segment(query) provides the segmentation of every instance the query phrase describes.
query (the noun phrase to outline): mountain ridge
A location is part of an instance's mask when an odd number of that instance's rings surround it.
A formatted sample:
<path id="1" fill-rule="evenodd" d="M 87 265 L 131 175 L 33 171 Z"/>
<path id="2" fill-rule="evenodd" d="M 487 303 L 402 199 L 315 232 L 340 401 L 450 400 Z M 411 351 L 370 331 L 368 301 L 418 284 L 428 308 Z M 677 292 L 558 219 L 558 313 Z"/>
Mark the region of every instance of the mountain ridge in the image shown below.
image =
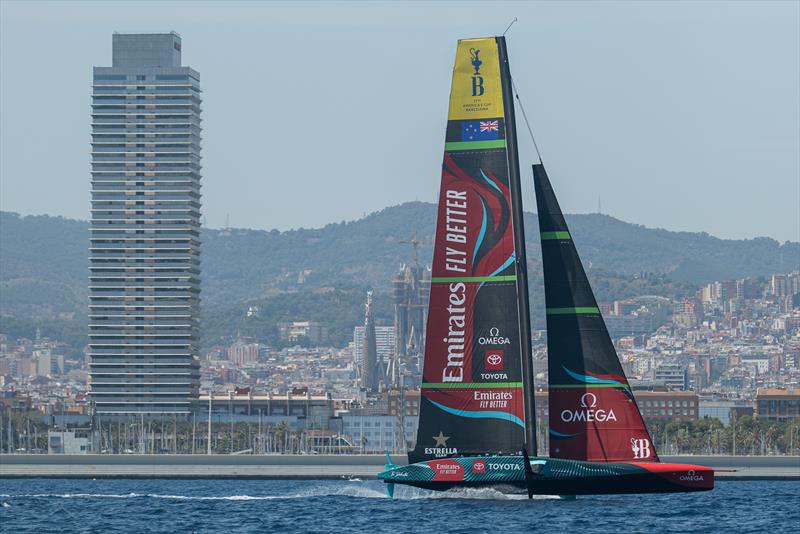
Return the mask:
<path id="1" fill-rule="evenodd" d="M 385 208 L 357 220 L 332 223 L 320 228 L 279 231 L 240 229 L 202 229 L 202 299 L 204 320 L 219 335 L 234 326 L 231 318 L 249 303 L 287 308 L 284 312 L 267 313 L 264 317 L 284 319 L 290 312 L 311 317 L 318 316 L 312 306 L 338 302 L 352 308 L 367 287 L 388 294 L 392 276 L 403 263 L 410 263 L 414 252 L 406 242 L 414 234 L 425 243 L 418 248 L 420 263 L 430 264 L 436 215 L 435 205 L 421 202 L 409 202 Z M 631 296 L 638 291 L 657 291 L 672 297 L 690 293 L 699 283 L 784 272 L 800 266 L 800 243 L 778 243 L 775 239 L 723 240 L 704 233 L 680 232 L 649 228 L 598 214 L 566 215 L 571 231 L 600 301 Z M 0 210 L 0 317 L 5 325 L 26 323 L 29 332 L 34 320 L 78 324 L 85 321 L 87 303 L 89 223 L 63 217 L 25 216 Z M 525 220 L 533 314 L 542 305 L 541 253 L 538 241 L 538 222 L 535 214 L 525 213 Z M 347 321 L 358 324 L 361 308 L 347 309 Z M 286 296 L 293 294 L 308 308 L 292 305 Z M 333 300 L 319 296 L 333 288 L 340 291 Z M 650 278 L 638 276 L 642 273 L 651 273 Z"/>
<path id="2" fill-rule="evenodd" d="M 243 229 L 202 229 L 204 299 L 215 303 L 217 299 L 244 298 L 256 287 L 266 293 L 295 286 L 318 287 L 349 282 L 366 283 L 377 287 L 388 286 L 393 273 L 401 264 L 410 262 L 412 251 L 408 245 L 400 243 L 416 233 L 419 239 L 432 241 L 435 225 L 435 206 L 429 203 L 408 202 L 376 211 L 358 220 L 327 224 L 321 228 L 280 231 Z M 781 243 L 771 238 L 756 238 L 744 240 L 724 240 L 705 233 L 681 232 L 649 228 L 599 214 L 575 214 L 566 216 L 584 264 L 627 276 L 644 271 L 664 275 L 674 280 L 698 283 L 749 276 L 763 276 L 800 266 L 800 243 Z M 28 216 L 2 211 L 0 215 L 0 281 L 3 292 L 14 291 L 38 279 L 55 292 L 84 294 L 88 279 L 88 222 L 44 215 Z M 539 263 L 538 222 L 534 214 L 527 212 L 525 216 L 528 256 L 534 264 Z M 429 263 L 433 246 L 427 242 L 419 247 L 420 262 Z M 248 282 L 242 287 L 237 281 Z"/>

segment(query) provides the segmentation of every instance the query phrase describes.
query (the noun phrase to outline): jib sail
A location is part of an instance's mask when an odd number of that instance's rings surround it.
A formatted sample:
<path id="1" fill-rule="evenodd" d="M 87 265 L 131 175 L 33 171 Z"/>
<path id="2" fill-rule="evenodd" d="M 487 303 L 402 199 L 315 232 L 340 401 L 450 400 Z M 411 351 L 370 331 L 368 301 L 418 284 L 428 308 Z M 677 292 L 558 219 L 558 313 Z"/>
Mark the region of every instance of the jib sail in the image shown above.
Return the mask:
<path id="1" fill-rule="evenodd" d="M 409 455 L 411 462 L 461 454 L 518 452 L 526 441 L 526 410 L 523 388 L 522 354 L 530 354 L 527 300 L 520 306 L 518 286 L 527 294 L 525 271 L 517 267 L 524 255 L 517 252 L 521 231 L 521 210 L 513 112 L 505 44 L 502 38 L 459 40 L 453 75 L 438 210 L 421 395 L 420 419 L 416 447 Z"/>
<path id="2" fill-rule="evenodd" d="M 616 353 L 562 213 L 543 165 L 533 165 L 533 170 L 541 238 L 545 288 L 548 350 L 550 457 L 595 461 L 659 461 L 656 452 Z"/>

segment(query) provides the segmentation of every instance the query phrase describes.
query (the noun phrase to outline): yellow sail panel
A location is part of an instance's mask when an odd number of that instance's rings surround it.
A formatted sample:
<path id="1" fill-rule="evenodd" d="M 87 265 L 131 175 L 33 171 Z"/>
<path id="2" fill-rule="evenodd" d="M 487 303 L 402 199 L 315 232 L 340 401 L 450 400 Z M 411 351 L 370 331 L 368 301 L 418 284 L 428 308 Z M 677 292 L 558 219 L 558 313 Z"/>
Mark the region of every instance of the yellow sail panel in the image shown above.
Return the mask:
<path id="1" fill-rule="evenodd" d="M 452 120 L 498 118 L 504 115 L 498 50 L 496 38 L 488 38 L 460 40 L 458 44 L 452 83 L 448 118 Z"/>

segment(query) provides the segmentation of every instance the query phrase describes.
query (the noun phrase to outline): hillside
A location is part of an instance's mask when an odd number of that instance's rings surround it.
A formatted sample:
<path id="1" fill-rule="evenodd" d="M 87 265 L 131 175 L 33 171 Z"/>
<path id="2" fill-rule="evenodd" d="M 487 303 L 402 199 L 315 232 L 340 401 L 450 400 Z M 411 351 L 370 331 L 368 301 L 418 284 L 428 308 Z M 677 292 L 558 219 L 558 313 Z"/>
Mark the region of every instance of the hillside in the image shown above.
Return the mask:
<path id="1" fill-rule="evenodd" d="M 337 296 L 349 305 L 340 318 L 343 326 L 360 321 L 361 306 L 350 309 L 368 287 L 387 292 L 392 274 L 413 255 L 410 245 L 399 243 L 416 233 L 420 239 L 431 240 L 435 224 L 435 205 L 413 202 L 380 210 L 356 221 L 331 224 L 319 229 L 299 229 L 285 232 L 235 229 L 227 230 L 203 230 L 203 288 L 204 324 L 212 340 L 234 326 L 227 318 L 240 317 L 245 303 L 259 303 L 268 319 L 326 314 L 312 308 L 332 306 L 323 288 L 335 287 L 343 292 Z M 627 223 L 606 215 L 588 214 L 567 217 L 581 255 L 595 281 L 599 299 L 621 298 L 638 293 L 683 294 L 699 283 L 748 276 L 763 276 L 800 265 L 800 243 L 780 244 L 768 237 L 749 240 L 722 240 L 703 233 L 674 232 Z M 41 321 L 70 323 L 76 331 L 85 322 L 87 271 L 88 222 L 45 216 L 23 216 L 0 211 L 0 331 L 28 332 Z M 541 305 L 541 272 L 537 222 L 534 214 L 525 214 L 534 314 Z M 433 250 L 430 244 L 420 246 L 420 261 L 429 262 Z M 644 279 L 631 276 L 642 271 L 660 275 Z M 289 301 L 307 304 L 287 306 L 287 295 L 296 295 Z M 284 311 L 276 315 L 269 311 L 274 304 Z"/>

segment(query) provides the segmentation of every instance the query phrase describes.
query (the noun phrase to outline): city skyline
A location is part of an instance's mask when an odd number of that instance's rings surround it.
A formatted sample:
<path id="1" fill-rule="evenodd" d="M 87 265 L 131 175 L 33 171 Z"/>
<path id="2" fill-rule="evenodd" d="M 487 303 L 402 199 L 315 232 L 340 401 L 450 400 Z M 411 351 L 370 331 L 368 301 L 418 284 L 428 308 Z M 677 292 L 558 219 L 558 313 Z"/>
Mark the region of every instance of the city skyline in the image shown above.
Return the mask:
<path id="1" fill-rule="evenodd" d="M 85 86 L 90 83 L 87 65 L 108 63 L 108 37 L 111 31 L 178 31 L 190 44 L 183 53 L 206 74 L 205 118 L 209 131 L 204 143 L 208 225 L 261 228 L 317 227 L 410 200 L 435 201 L 450 58 L 456 38 L 502 31 L 514 15 L 521 19 L 509 32 L 518 87 L 566 212 L 596 212 L 599 198 L 606 214 L 650 227 L 707 232 L 722 238 L 774 237 L 780 241 L 799 241 L 800 129 L 797 4 L 655 5 L 648 9 L 619 5 L 501 4 L 487 21 L 478 25 L 471 9 L 453 12 L 446 3 L 413 9 L 394 4 L 326 6 L 300 10 L 288 4 L 199 4 L 187 15 L 177 4 L 116 4 L 114 9 L 94 4 L 50 4 L 47 10 L 9 2 L 3 4 L 2 177 L 0 207 L 4 210 L 88 218 L 86 194 L 77 185 L 86 171 Z M 44 74 L 36 66 L 47 58 L 61 81 L 59 94 L 44 97 Z M 30 143 L 33 132 L 21 125 L 46 114 L 49 129 L 35 131 L 40 144 Z M 32 148 L 46 142 L 54 155 L 31 166 Z M 229 21 L 237 19 L 238 31 L 217 30 L 219 21 Z M 85 38 L 52 43 L 77 28 Z M 530 147 L 521 147 L 523 169 L 533 160 Z M 27 38 L 34 22 L 42 38 L 31 43 Z M 525 202 L 529 211 L 533 208 L 528 181 Z M 43 198 L 33 193 L 43 188 L 54 193 Z M 153 28 L 152 13 L 159 13 L 159 28 Z M 16 105 L 33 97 L 38 106 Z M 292 45 L 291 59 L 283 51 L 285 42 Z"/>

